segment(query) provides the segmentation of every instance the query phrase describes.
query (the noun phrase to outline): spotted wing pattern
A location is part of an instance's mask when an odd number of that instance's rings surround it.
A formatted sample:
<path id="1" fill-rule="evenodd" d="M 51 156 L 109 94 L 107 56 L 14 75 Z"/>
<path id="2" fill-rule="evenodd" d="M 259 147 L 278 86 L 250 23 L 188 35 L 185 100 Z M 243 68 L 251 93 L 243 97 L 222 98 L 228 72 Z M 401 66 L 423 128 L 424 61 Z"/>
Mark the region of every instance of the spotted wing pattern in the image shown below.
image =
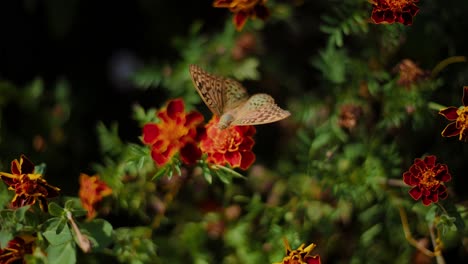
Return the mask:
<path id="1" fill-rule="evenodd" d="M 249 99 L 249 96 L 245 88 L 238 82 L 234 80 L 227 78 L 225 78 L 224 87 L 224 106 L 223 113 L 227 113 L 226 112 L 235 108 L 239 106 L 245 102 Z"/>
<path id="2" fill-rule="evenodd" d="M 290 116 L 290 112 L 283 109 L 276 105 L 273 98 L 267 94 L 255 94 L 249 98 L 247 102 L 241 106 L 239 110 L 236 113 L 235 120 L 230 124 L 234 126 L 245 125 L 256 125 L 269 123 L 278 121 Z"/>
<path id="3" fill-rule="evenodd" d="M 197 91 L 205 103 L 214 114 L 218 116 L 222 116 L 224 109 L 225 87 L 225 83 L 226 79 L 209 73 L 204 70 L 198 66 L 194 65 L 190 65 L 189 70 L 192 80 Z"/>

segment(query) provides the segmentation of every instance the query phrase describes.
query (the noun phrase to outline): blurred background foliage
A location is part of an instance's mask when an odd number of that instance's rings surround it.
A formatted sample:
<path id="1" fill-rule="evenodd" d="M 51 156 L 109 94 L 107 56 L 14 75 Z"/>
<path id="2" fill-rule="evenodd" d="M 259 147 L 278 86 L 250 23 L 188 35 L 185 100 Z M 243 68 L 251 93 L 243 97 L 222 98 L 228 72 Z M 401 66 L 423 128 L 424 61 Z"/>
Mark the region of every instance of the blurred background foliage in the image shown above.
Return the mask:
<path id="1" fill-rule="evenodd" d="M 77 196 L 79 173 L 98 174 L 114 189 L 112 199 L 104 205 L 100 214 L 114 226 L 115 238 L 112 247 L 102 253 L 78 254 L 78 263 L 99 263 L 104 259 L 116 259 L 122 263 L 269 263 L 281 260 L 284 255 L 282 237 L 287 237 L 294 249 L 302 243 L 315 243 L 324 263 L 429 263 L 405 239 L 399 212 L 402 207 L 410 216 L 409 225 L 416 239 L 429 238 L 427 223 L 433 220 L 436 206 L 425 207 L 411 199 L 405 187 L 386 186 L 387 179 L 400 179 L 416 158 L 433 153 L 448 166 L 454 179 L 448 184 L 450 193 L 445 203 L 456 209 L 448 214 L 463 222 L 468 196 L 465 190 L 468 150 L 464 142 L 439 136 L 447 122 L 438 112 L 438 106 L 461 106 L 462 87 L 468 84 L 468 65 L 464 63 L 449 64 L 440 70 L 433 71 L 440 62 L 453 56 L 466 56 L 468 52 L 465 18 L 468 2 L 459 0 L 421 1 L 413 25 L 376 25 L 369 22 L 371 4 L 365 0 L 268 0 L 271 16 L 266 20 L 249 20 L 242 31 L 236 31 L 229 10 L 212 8 L 212 1 L 149 1 L 26 0 L 1 2 L 0 7 L 2 40 L 0 46 L 0 171 L 8 171 L 9 162 L 24 153 L 33 161 L 47 164 L 47 181 L 62 189 L 64 196 Z M 186 169 L 170 178 L 155 171 L 148 149 L 140 143 L 141 126 L 154 119 L 154 113 L 169 99 L 182 96 L 188 109 L 197 109 L 209 120 L 211 114 L 194 89 L 188 73 L 188 64 L 197 64 L 214 73 L 239 79 L 252 93 L 265 92 L 272 95 L 279 105 L 291 111 L 293 116 L 281 122 L 257 127 L 254 151 L 258 158 L 243 179 L 233 178 L 228 185 L 216 177 L 210 185 L 197 169 Z M 444 225 L 444 257 L 448 263 L 458 263 L 468 257 L 467 234 L 460 223 L 455 227 L 453 218 Z M 399 84 L 398 64 L 408 58 L 425 72 L 424 78 L 406 85 Z M 344 123 L 343 113 L 355 113 L 356 125 Z"/>

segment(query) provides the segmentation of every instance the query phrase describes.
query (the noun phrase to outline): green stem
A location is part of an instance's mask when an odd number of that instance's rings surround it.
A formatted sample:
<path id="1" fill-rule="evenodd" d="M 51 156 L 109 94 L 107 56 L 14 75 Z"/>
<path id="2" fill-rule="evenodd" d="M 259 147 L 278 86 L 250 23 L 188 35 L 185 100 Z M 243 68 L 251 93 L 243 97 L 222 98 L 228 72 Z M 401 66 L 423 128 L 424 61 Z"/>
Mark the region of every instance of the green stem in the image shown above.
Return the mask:
<path id="1" fill-rule="evenodd" d="M 428 108 L 432 110 L 439 111 L 442 109 L 448 108 L 447 107 L 437 103 L 433 102 L 429 102 L 427 106 L 428 106 Z"/>
<path id="2" fill-rule="evenodd" d="M 441 71 L 449 65 L 454 63 L 465 62 L 466 62 L 466 57 L 464 56 L 454 56 L 447 58 L 438 63 L 433 69 L 431 74 L 431 78 L 435 78 Z"/>

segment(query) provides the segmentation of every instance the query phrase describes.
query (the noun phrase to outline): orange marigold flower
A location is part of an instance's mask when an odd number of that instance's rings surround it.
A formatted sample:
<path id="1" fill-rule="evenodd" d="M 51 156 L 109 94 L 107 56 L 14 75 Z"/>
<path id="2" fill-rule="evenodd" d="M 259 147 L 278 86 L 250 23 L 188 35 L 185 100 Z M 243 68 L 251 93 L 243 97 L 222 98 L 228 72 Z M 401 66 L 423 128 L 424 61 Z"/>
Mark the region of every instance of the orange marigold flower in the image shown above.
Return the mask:
<path id="1" fill-rule="evenodd" d="M 252 148 L 255 142 L 252 138 L 256 131 L 254 126 L 232 126 L 222 130 L 221 130 L 216 126 L 219 121 L 219 117 L 214 116 L 206 126 L 206 133 L 202 139 L 200 145 L 202 152 L 208 154 L 207 161 L 219 165 L 224 165 L 227 163 L 234 168 L 238 167 L 244 170 L 248 169 L 252 165 L 255 160 L 255 155 L 252 151 Z"/>
<path id="2" fill-rule="evenodd" d="M 463 91 L 463 95 L 462 99 L 463 107 L 458 108 L 452 106 L 441 110 L 438 112 L 450 121 L 455 121 L 448 124 L 442 132 L 441 135 L 445 137 L 450 137 L 454 136 L 459 135 L 459 140 L 468 141 L 468 86 L 464 86 Z"/>
<path id="3" fill-rule="evenodd" d="M 269 9 L 265 5 L 268 0 L 216 0 L 213 2 L 213 6 L 219 8 L 228 8 L 234 15 L 233 21 L 237 29 L 237 30 L 241 30 L 245 24 L 248 18 L 256 19 L 257 17 L 263 20 L 269 17 L 270 13 Z"/>
<path id="4" fill-rule="evenodd" d="M 422 196 L 422 201 L 424 205 L 428 205 L 432 203 L 438 202 L 438 199 L 445 199 L 448 195 L 446 187 L 444 186 L 444 182 L 450 181 L 451 177 L 446 164 L 435 163 L 436 157 L 432 155 L 424 158 L 424 160 L 419 159 L 415 159 L 414 163 L 407 172 L 403 173 L 403 181 L 410 186 L 415 186 L 408 192 L 414 200 L 419 200 Z"/>
<path id="5" fill-rule="evenodd" d="M 60 189 L 48 184 L 46 180 L 43 179 L 41 174 L 34 173 L 35 168 L 33 163 L 22 154 L 19 161 L 16 159 L 11 162 L 11 173 L 0 172 L 0 177 L 8 186 L 8 190 L 14 190 L 16 193 L 11 203 L 11 207 L 16 208 L 28 205 L 34 205 L 38 199 L 40 208 L 44 211 L 47 211 L 47 199 L 57 197 L 59 194 Z"/>
<path id="6" fill-rule="evenodd" d="M 182 99 L 175 99 L 168 102 L 167 106 L 161 109 L 157 114 L 160 121 L 159 123 L 152 123 L 146 124 L 143 128 L 143 142 L 151 147 L 151 155 L 153 159 L 158 166 L 162 166 L 168 163 L 173 156 L 179 151 L 181 159 L 185 164 L 194 164 L 201 156 L 201 152 L 197 144 L 197 140 L 202 133 L 202 123 L 204 119 L 200 112 L 193 111 L 189 113 L 185 113 L 184 103 Z"/>
<path id="7" fill-rule="evenodd" d="M 415 4 L 419 0 L 373 0 L 373 8 L 371 18 L 373 22 L 377 24 L 384 23 L 392 23 L 397 22 L 406 25 L 411 25 L 413 21 L 413 17 L 418 13 L 419 9 Z"/>
<path id="8" fill-rule="evenodd" d="M 273 263 L 276 264 L 319 264 L 321 263 L 320 256 L 318 255 L 311 255 L 310 253 L 316 246 L 316 244 L 312 243 L 309 246 L 305 247 L 305 244 L 301 244 L 296 250 L 292 250 L 287 240 L 288 239 L 283 239 L 284 242 L 286 250 L 286 255 L 281 262 Z"/>
<path id="9" fill-rule="evenodd" d="M 18 237 L 13 238 L 13 240 L 9 241 L 7 247 L 0 249 L 0 263 L 5 264 L 22 263 L 26 263 L 23 257 L 27 254 L 33 254 L 33 247 L 34 237 L 30 236 Z"/>
<path id="10" fill-rule="evenodd" d="M 88 211 L 87 215 L 87 219 L 90 220 L 94 218 L 97 214 L 96 208 L 103 198 L 111 194 L 112 194 L 112 190 L 104 181 L 100 180 L 98 175 L 90 176 L 86 174 L 82 173 L 80 176 L 80 184 L 79 195 L 83 208 Z"/>

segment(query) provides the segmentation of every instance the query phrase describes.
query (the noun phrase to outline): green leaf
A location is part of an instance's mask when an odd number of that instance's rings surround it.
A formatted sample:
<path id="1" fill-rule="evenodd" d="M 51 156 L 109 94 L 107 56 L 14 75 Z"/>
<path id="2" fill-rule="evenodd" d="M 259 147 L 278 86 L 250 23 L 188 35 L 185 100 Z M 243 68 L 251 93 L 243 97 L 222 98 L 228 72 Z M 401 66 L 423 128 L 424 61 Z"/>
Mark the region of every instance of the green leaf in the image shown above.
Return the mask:
<path id="1" fill-rule="evenodd" d="M 56 230 L 56 234 L 58 234 L 62 232 L 65 227 L 67 223 L 67 220 L 65 218 L 61 218 L 61 219 L 58 224 Z"/>
<path id="2" fill-rule="evenodd" d="M 66 243 L 54 245 L 50 245 L 46 250 L 47 254 L 47 258 L 49 262 L 49 264 L 72 264 L 76 263 L 76 252 L 75 245 L 71 239 L 70 241 L 66 242 Z"/>
<path id="3" fill-rule="evenodd" d="M 99 251 L 103 249 L 109 245 L 112 241 L 112 237 L 113 229 L 112 225 L 108 222 L 102 219 L 96 219 L 91 222 L 84 223 L 80 225 L 80 230 L 85 230 L 88 232 L 89 238 L 92 242 L 93 248 L 95 251 Z"/>
<path id="4" fill-rule="evenodd" d="M 49 213 L 53 216 L 58 216 L 56 217 L 63 215 L 64 211 L 64 209 L 54 202 L 50 202 L 52 203 L 49 203 L 48 208 Z"/>
<path id="5" fill-rule="evenodd" d="M 204 170 L 203 172 L 203 176 L 208 183 L 211 184 L 212 184 L 212 176 L 210 171 L 208 170 Z"/>
<path id="6" fill-rule="evenodd" d="M 8 242 L 12 240 L 14 237 L 12 233 L 5 230 L 0 230 L 0 249 L 1 249 L 5 248 L 8 244 Z"/>
<path id="7" fill-rule="evenodd" d="M 24 206 L 19 208 L 15 210 L 14 211 L 16 221 L 23 221 L 25 220 L 25 216 L 30 207 L 30 205 L 26 206 Z"/>
<path id="8" fill-rule="evenodd" d="M 440 204 L 444 207 L 448 214 L 449 215 L 455 218 L 455 219 L 454 223 L 457 228 L 458 233 L 461 235 L 463 235 L 465 231 L 466 225 L 465 227 L 465 223 L 462 217 L 456 207 L 452 202 L 444 201 Z"/>
<path id="9" fill-rule="evenodd" d="M 44 175 L 46 171 L 46 165 L 45 163 L 41 163 L 41 164 L 35 166 L 34 172 L 37 174 L 39 174 Z"/>
<path id="10" fill-rule="evenodd" d="M 220 170 L 216 171 L 216 174 L 221 181 L 226 184 L 232 183 L 231 182 L 231 177 L 228 175 L 229 174 L 223 171 L 218 171 Z"/>
<path id="11" fill-rule="evenodd" d="M 58 245 L 66 243 L 70 241 L 74 241 L 70 230 L 68 226 L 69 225 L 66 225 L 62 227 L 62 218 L 52 218 L 47 221 L 49 225 L 48 224 L 47 230 L 42 233 L 43 235 L 51 245 Z M 57 232 L 57 231 L 60 227 L 61 231 L 62 232 Z"/>

